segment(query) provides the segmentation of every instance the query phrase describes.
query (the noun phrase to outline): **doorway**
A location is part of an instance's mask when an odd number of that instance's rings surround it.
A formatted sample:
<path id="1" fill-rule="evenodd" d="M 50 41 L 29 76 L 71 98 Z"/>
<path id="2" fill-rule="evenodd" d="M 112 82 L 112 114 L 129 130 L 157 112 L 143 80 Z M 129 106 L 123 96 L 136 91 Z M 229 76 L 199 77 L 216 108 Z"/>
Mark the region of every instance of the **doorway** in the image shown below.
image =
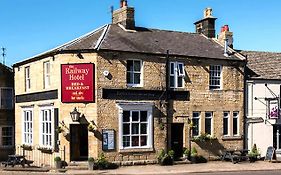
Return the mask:
<path id="1" fill-rule="evenodd" d="M 280 150 L 281 148 L 281 125 L 273 125 L 273 146 L 276 150 Z"/>
<path id="2" fill-rule="evenodd" d="M 175 152 L 174 159 L 177 160 L 181 157 L 182 157 L 183 151 L 183 134 L 184 124 L 182 123 L 172 123 L 171 128 L 171 149 Z"/>
<path id="3" fill-rule="evenodd" d="M 70 157 L 71 161 L 80 161 L 87 160 L 88 156 L 88 133 L 87 124 L 71 124 L 70 127 Z"/>

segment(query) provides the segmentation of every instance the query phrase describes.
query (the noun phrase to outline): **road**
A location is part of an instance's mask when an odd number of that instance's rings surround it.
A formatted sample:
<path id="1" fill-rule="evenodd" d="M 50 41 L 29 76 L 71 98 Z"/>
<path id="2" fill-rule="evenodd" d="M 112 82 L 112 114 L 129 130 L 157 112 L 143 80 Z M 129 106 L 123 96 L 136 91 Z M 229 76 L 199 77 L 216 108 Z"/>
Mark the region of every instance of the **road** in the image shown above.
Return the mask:
<path id="1" fill-rule="evenodd" d="M 220 172 L 204 173 L 193 173 L 177 174 L 178 175 L 254 175 L 252 174 L 257 175 L 280 175 L 281 173 L 281 171 L 275 170 L 277 171 L 251 171 L 235 172 Z"/>

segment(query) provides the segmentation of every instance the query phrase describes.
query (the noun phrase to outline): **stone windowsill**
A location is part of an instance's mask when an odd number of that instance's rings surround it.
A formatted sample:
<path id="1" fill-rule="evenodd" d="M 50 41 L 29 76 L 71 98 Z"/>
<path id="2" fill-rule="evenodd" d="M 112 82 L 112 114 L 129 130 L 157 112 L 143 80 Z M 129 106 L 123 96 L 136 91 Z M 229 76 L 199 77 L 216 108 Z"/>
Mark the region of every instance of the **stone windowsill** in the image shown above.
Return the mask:
<path id="1" fill-rule="evenodd" d="M 241 140 L 244 138 L 241 136 L 224 136 L 223 135 L 222 140 L 225 141 L 237 140 Z"/>
<path id="2" fill-rule="evenodd" d="M 148 152 L 152 152 L 155 150 L 152 148 L 130 148 L 128 149 L 121 149 L 120 148 L 119 153 L 139 153 Z"/>

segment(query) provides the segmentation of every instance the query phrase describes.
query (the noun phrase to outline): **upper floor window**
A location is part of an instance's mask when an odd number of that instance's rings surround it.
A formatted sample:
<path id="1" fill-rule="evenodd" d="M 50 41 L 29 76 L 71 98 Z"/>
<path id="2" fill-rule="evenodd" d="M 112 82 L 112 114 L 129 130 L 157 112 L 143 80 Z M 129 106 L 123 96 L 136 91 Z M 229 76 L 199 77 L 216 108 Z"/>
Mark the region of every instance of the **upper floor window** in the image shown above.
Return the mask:
<path id="1" fill-rule="evenodd" d="M 223 115 L 223 135 L 227 136 L 228 134 L 229 136 L 229 123 L 230 113 L 228 112 L 224 112 Z"/>
<path id="2" fill-rule="evenodd" d="M 239 119 L 239 112 L 237 111 L 235 112 L 233 112 L 233 135 L 239 135 L 239 121 L 238 123 Z"/>
<path id="3" fill-rule="evenodd" d="M 44 83 L 44 88 L 46 88 L 50 87 L 50 62 L 48 61 L 43 63 L 44 75 L 44 81 L 43 79 Z"/>
<path id="4" fill-rule="evenodd" d="M 141 76 L 142 68 L 142 61 L 140 60 L 127 60 L 127 84 L 130 86 L 141 86 L 142 79 L 141 81 L 142 74 Z"/>
<path id="5" fill-rule="evenodd" d="M 192 130 L 192 136 L 197 136 L 199 135 L 200 127 L 200 112 L 193 112 L 192 117 L 192 121 L 193 125 Z"/>
<path id="6" fill-rule="evenodd" d="M 170 88 L 183 88 L 184 86 L 184 79 L 185 73 L 184 68 L 184 64 L 179 62 L 170 62 Z"/>
<path id="7" fill-rule="evenodd" d="M 32 145 L 33 135 L 33 110 L 31 109 L 26 109 L 24 110 L 23 111 L 23 125 L 22 138 L 23 138 L 22 140 L 23 144 Z"/>
<path id="8" fill-rule="evenodd" d="M 25 67 L 25 89 L 26 91 L 30 90 L 31 86 L 30 73 L 30 67 L 28 66 L 29 67 Z"/>
<path id="9" fill-rule="evenodd" d="M 13 89 L 11 88 L 0 88 L 1 102 L 0 100 L 1 104 L 1 109 L 12 109 L 13 107 Z"/>
<path id="10" fill-rule="evenodd" d="M 206 112 L 205 115 L 205 133 L 211 135 L 212 135 L 212 123 L 213 113 L 211 112 Z"/>
<path id="11" fill-rule="evenodd" d="M 221 89 L 221 81 L 222 77 L 221 79 L 222 73 L 222 66 L 220 65 L 212 65 L 210 66 L 209 79 L 209 87 L 211 90 L 216 89 Z"/>

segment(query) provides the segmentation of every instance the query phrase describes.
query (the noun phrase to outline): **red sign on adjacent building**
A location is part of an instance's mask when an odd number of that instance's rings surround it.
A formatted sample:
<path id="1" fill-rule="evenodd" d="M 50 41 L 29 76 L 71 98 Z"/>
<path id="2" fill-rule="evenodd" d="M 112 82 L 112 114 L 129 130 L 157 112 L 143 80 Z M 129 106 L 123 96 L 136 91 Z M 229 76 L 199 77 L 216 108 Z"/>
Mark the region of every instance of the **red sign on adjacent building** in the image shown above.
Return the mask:
<path id="1" fill-rule="evenodd" d="M 81 64 L 62 64 L 61 67 L 61 101 L 66 103 L 87 102 L 94 102 L 94 97 L 95 99 L 94 92 L 95 88 L 94 87 L 94 64 L 90 63 Z"/>

